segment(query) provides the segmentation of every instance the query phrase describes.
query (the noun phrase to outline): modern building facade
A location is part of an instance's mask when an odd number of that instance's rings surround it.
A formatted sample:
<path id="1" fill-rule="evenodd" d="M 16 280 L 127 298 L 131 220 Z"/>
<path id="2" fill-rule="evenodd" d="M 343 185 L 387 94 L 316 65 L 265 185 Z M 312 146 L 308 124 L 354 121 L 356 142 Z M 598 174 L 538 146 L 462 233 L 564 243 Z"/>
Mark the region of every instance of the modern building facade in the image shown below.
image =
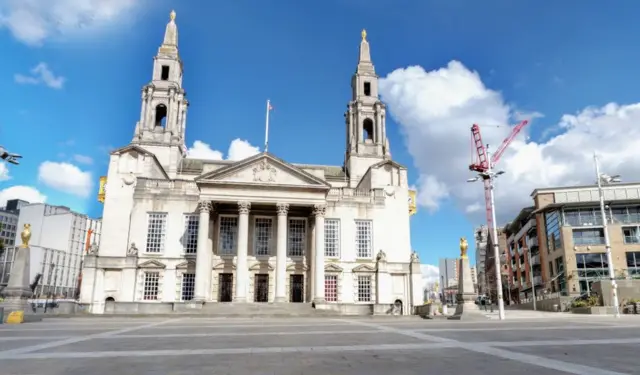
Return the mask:
<path id="1" fill-rule="evenodd" d="M 22 204 L 27 202 L 20 200 L 8 200 L 5 208 L 0 208 L 0 240 L 1 244 L 0 249 L 0 290 L 7 285 L 14 254 L 13 248 L 16 240 L 16 235 L 18 231 L 18 225 L 19 209 Z"/>
<path id="2" fill-rule="evenodd" d="M 58 298 L 74 298 L 77 293 L 78 283 L 82 265 L 82 261 L 88 242 L 95 242 L 100 240 L 101 221 L 90 219 L 86 215 L 74 212 L 67 207 L 37 203 L 24 205 L 20 208 L 20 212 L 17 222 L 17 231 L 21 232 L 25 224 L 31 224 L 31 234 L 30 245 L 31 253 L 29 280 L 35 280 L 38 273 L 42 275 L 35 290 L 35 297 L 43 297 L 54 296 Z M 10 270 L 21 240 L 17 240 L 14 246 L 6 248 L 5 261 L 5 270 Z M 9 276 L 5 276 L 7 283 Z"/>
<path id="3" fill-rule="evenodd" d="M 363 31 L 356 71 L 351 80 L 352 97 L 345 115 L 345 164 L 336 166 L 292 164 L 266 152 L 240 161 L 198 160 L 187 157 L 185 143 L 188 103 L 183 86 L 183 64 L 178 52 L 177 28 L 173 12 L 163 42 L 154 59 L 152 81 L 142 89 L 142 109 L 131 143 L 111 153 L 105 192 L 103 235 L 98 247 L 86 257 L 81 300 L 93 313 L 133 306 L 139 311 L 162 311 L 168 306 L 199 309 L 204 303 L 227 302 L 261 302 L 314 303 L 316 308 L 361 313 L 385 313 L 391 310 L 409 314 L 413 304 L 422 304 L 423 294 L 418 256 L 410 248 L 407 169 L 392 160 L 386 130 L 386 110 L 378 95 L 378 78 L 371 60 L 369 44 Z"/>

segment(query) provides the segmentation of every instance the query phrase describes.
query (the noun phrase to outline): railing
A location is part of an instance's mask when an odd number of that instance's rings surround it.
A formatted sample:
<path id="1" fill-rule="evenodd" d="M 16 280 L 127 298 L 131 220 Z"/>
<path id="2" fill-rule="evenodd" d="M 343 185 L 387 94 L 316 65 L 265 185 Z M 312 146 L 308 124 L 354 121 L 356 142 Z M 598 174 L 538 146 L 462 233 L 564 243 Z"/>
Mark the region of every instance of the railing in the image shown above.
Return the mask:
<path id="1" fill-rule="evenodd" d="M 539 265 L 540 263 L 540 256 L 541 255 L 537 254 L 531 257 L 531 264 L 532 266 Z"/>
<path id="2" fill-rule="evenodd" d="M 617 223 L 629 224 L 634 223 L 640 223 L 640 214 L 638 213 L 635 213 L 631 214 L 614 214 L 613 217 L 613 221 Z"/>
<path id="3" fill-rule="evenodd" d="M 534 247 L 535 246 L 539 246 L 539 242 L 537 237 L 530 237 L 532 238 L 527 238 L 526 243 L 527 241 L 527 247 L 530 248 Z"/>
<path id="4" fill-rule="evenodd" d="M 141 178 L 135 189 L 152 190 L 156 189 L 169 190 L 197 190 L 197 185 L 194 181 L 178 180 L 168 181 L 164 180 L 150 179 L 145 179 Z"/>
<path id="5" fill-rule="evenodd" d="M 533 284 L 536 285 L 541 285 L 543 283 L 542 278 L 541 276 L 534 276 L 533 279 Z"/>
<path id="6" fill-rule="evenodd" d="M 584 217 L 572 216 L 566 215 L 564 221 L 565 225 L 574 226 L 602 226 L 602 220 L 601 216 L 592 216 Z"/>
<path id="7" fill-rule="evenodd" d="M 573 240 L 574 245 L 604 245 L 604 237 L 574 237 Z"/>
<path id="8" fill-rule="evenodd" d="M 385 196 L 383 189 L 375 189 L 367 190 L 363 189 L 343 188 L 331 188 L 328 193 L 327 200 L 332 201 L 348 200 L 358 202 L 384 202 Z"/>
<path id="9" fill-rule="evenodd" d="M 627 244 L 635 244 L 640 243 L 640 238 L 636 236 L 625 236 L 624 239 L 624 243 Z"/>

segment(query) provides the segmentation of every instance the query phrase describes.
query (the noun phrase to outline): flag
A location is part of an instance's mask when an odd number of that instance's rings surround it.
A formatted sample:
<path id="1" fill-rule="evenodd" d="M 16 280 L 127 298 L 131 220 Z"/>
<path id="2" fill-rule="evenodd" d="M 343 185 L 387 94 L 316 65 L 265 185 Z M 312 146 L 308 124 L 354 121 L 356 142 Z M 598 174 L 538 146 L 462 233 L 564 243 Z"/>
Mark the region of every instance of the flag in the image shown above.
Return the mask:
<path id="1" fill-rule="evenodd" d="M 268 102 L 268 110 L 271 111 L 274 109 L 270 102 Z"/>

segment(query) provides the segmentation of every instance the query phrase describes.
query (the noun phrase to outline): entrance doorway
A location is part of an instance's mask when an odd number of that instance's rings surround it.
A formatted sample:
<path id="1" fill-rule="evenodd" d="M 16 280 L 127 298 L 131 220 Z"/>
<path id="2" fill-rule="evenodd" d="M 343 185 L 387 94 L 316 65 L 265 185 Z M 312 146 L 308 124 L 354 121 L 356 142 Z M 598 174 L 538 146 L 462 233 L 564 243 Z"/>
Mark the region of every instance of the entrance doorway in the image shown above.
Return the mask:
<path id="1" fill-rule="evenodd" d="M 304 302 L 303 291 L 304 293 L 304 282 L 303 275 L 290 275 L 290 302 L 295 303 L 300 303 Z"/>
<path id="2" fill-rule="evenodd" d="M 268 274 L 255 274 L 255 279 L 254 302 L 268 302 L 269 282 Z"/>
<path id="3" fill-rule="evenodd" d="M 219 275 L 219 302 L 232 302 L 233 296 L 232 289 L 233 291 L 233 274 L 229 273 L 223 273 Z"/>

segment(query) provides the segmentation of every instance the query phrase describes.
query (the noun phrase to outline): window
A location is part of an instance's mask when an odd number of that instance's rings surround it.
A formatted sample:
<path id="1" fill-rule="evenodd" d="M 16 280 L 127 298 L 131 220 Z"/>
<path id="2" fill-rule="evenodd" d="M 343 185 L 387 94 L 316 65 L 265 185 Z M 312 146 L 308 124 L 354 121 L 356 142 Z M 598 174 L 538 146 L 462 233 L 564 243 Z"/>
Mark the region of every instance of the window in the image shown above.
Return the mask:
<path id="1" fill-rule="evenodd" d="M 299 218 L 290 218 L 288 228 L 288 256 L 294 257 L 297 256 L 302 256 L 305 254 L 306 242 L 306 220 Z"/>
<path id="2" fill-rule="evenodd" d="M 195 254 L 197 251 L 197 241 L 199 225 L 199 220 L 198 215 L 194 214 L 185 214 L 184 217 L 185 229 L 182 238 L 183 249 L 184 253 L 189 254 Z"/>
<path id="3" fill-rule="evenodd" d="M 169 66 L 167 66 L 163 65 L 161 68 L 161 80 L 165 80 L 165 81 L 169 79 L 169 74 L 170 70 Z"/>
<path id="4" fill-rule="evenodd" d="M 144 276 L 144 280 L 143 299 L 146 300 L 157 300 L 159 291 L 159 276 L 160 276 L 159 272 L 145 272 Z"/>
<path id="5" fill-rule="evenodd" d="M 238 217 L 220 216 L 219 225 L 219 255 L 233 255 L 236 253 L 238 232 Z"/>
<path id="6" fill-rule="evenodd" d="M 372 222 L 363 220 L 355 220 L 356 228 L 356 254 L 357 258 L 372 258 Z"/>
<path id="7" fill-rule="evenodd" d="M 195 281 L 195 273 L 185 273 L 182 275 L 181 298 L 182 301 L 188 301 L 194 299 Z"/>
<path id="8" fill-rule="evenodd" d="M 358 302 L 371 302 L 371 276 L 358 276 L 357 280 Z"/>
<path id="9" fill-rule="evenodd" d="M 558 276 L 557 278 L 559 291 L 563 293 L 566 293 L 566 275 L 564 275 L 564 264 L 563 257 L 560 257 L 555 259 L 555 268 Z"/>
<path id="10" fill-rule="evenodd" d="M 325 257 L 339 258 L 340 254 L 340 219 L 325 219 Z"/>
<path id="11" fill-rule="evenodd" d="M 624 239 L 624 243 L 627 244 L 633 244 L 640 243 L 640 228 L 638 227 L 624 227 L 622 228 Z"/>
<path id="12" fill-rule="evenodd" d="M 595 226 L 602 225 L 602 219 L 601 212 L 599 208 L 582 208 L 584 209 L 565 210 L 564 215 L 564 224 L 571 226 Z M 607 211 L 607 215 L 609 214 Z"/>
<path id="13" fill-rule="evenodd" d="M 604 234 L 603 229 L 599 228 L 593 228 L 589 229 L 573 229 L 573 239 L 574 245 L 600 245 L 604 244 Z"/>
<path id="14" fill-rule="evenodd" d="M 271 218 L 261 218 L 259 217 L 255 219 L 254 232 L 254 255 L 270 255 L 270 246 L 272 235 L 272 224 L 273 222 Z"/>
<path id="15" fill-rule="evenodd" d="M 576 264 L 579 284 L 581 293 L 589 293 L 591 289 L 591 284 L 596 281 L 609 277 L 608 264 L 606 254 L 602 253 L 576 253 Z"/>
<path id="16" fill-rule="evenodd" d="M 559 215 L 558 211 L 554 211 L 545 213 L 545 225 L 547 237 L 547 249 L 548 253 L 562 247 L 560 230 Z"/>
<path id="17" fill-rule="evenodd" d="M 640 252 L 627 252 L 626 255 L 627 264 L 628 270 L 628 274 L 631 278 L 638 279 L 640 278 Z"/>
<path id="18" fill-rule="evenodd" d="M 337 290 L 338 276 L 336 275 L 325 275 L 325 300 L 328 302 L 336 302 L 337 300 Z"/>
<path id="19" fill-rule="evenodd" d="M 374 137 L 374 125 L 373 120 L 369 119 L 371 118 L 368 118 L 364 119 L 362 127 L 363 127 L 363 137 L 362 141 L 365 142 L 371 143 L 373 141 Z"/>
<path id="20" fill-rule="evenodd" d="M 165 243 L 166 231 L 166 223 L 167 213 L 148 213 L 148 224 L 147 235 L 146 252 L 153 253 L 159 253 L 163 252 Z"/>
<path id="21" fill-rule="evenodd" d="M 371 83 L 369 82 L 364 82 L 364 95 L 367 96 L 371 96 Z"/>
<path id="22" fill-rule="evenodd" d="M 167 111 L 167 107 L 163 104 L 158 104 L 160 105 L 156 106 L 155 113 L 155 122 L 154 126 L 157 127 L 162 127 L 164 128 L 166 124 Z"/>

